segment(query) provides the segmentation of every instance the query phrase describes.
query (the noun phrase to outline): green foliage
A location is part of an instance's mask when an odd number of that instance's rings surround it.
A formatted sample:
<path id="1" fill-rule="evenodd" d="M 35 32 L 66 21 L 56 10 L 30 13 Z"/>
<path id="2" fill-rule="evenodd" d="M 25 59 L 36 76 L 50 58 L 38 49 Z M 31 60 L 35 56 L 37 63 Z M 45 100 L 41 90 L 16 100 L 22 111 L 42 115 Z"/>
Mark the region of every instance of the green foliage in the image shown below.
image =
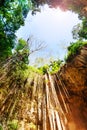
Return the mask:
<path id="1" fill-rule="evenodd" d="M 44 74 L 48 72 L 49 66 L 50 65 L 45 65 L 42 67 L 38 68 L 41 73 Z"/>
<path id="2" fill-rule="evenodd" d="M 37 68 L 30 66 L 29 66 L 23 62 L 22 61 L 18 62 L 17 61 L 13 63 L 10 67 L 11 69 L 13 65 L 15 67 L 11 70 L 11 74 L 10 74 L 15 80 L 18 84 L 23 85 L 24 81 L 26 80 L 28 76 L 32 76 L 31 77 L 36 74 L 41 74 L 41 73 Z"/>
<path id="3" fill-rule="evenodd" d="M 41 70 L 37 68 L 32 66 L 28 66 L 28 71 L 30 72 L 39 73 L 37 74 L 42 74 L 42 71 Z"/>
<path id="4" fill-rule="evenodd" d="M 37 129 L 36 125 L 32 122 L 30 124 L 29 122 L 29 127 L 30 129 L 37 130 Z"/>
<path id="5" fill-rule="evenodd" d="M 87 18 L 83 18 L 85 19 L 82 19 L 82 25 L 78 33 L 79 35 L 79 37 L 86 39 L 87 39 Z"/>
<path id="6" fill-rule="evenodd" d="M 12 54 L 11 51 L 15 44 L 16 40 L 16 36 L 15 34 L 16 30 L 18 30 L 22 24 L 23 25 L 24 25 L 24 21 L 30 8 L 31 8 L 30 6 L 32 5 L 30 0 L 5 0 L 1 2 L 0 5 L 0 58 L 1 60 L 6 58 L 10 56 Z"/>
<path id="7" fill-rule="evenodd" d="M 3 130 L 1 123 L 0 125 L 0 130 Z"/>
<path id="8" fill-rule="evenodd" d="M 14 63 L 14 67 L 12 71 L 11 70 L 11 74 L 15 79 L 15 81 L 18 81 L 21 85 L 27 77 L 28 75 L 28 66 L 24 63 L 21 61 L 19 62 Z M 13 64 L 12 63 L 12 65 L 13 65 Z M 12 67 L 12 66 L 11 65 L 11 67 Z"/>
<path id="9" fill-rule="evenodd" d="M 8 122 L 8 130 L 17 130 L 18 126 L 18 120 L 14 120 L 16 119 L 13 120 Z"/>
<path id="10" fill-rule="evenodd" d="M 86 44 L 87 44 L 87 41 L 83 41 L 79 40 L 78 41 L 74 43 L 72 42 L 70 46 L 68 48 L 68 53 L 65 59 L 65 61 L 71 60 L 73 56 L 77 54 L 80 48 Z"/>
<path id="11" fill-rule="evenodd" d="M 24 40 L 22 38 L 20 39 L 19 39 L 18 43 L 15 48 L 15 52 L 17 55 L 17 56 L 21 57 L 21 60 L 26 64 L 30 63 L 29 62 L 28 55 L 29 57 L 29 50 L 28 43 Z"/>
<path id="12" fill-rule="evenodd" d="M 48 73 L 48 72 L 52 74 L 58 72 L 58 70 L 59 70 L 61 66 L 63 61 L 59 59 L 54 61 L 51 61 L 49 65 L 47 65 L 47 64 L 42 67 L 38 68 L 42 73 L 43 74 Z"/>
<path id="13" fill-rule="evenodd" d="M 19 38 L 18 44 L 17 44 L 15 49 L 17 52 L 23 49 L 24 49 L 25 46 L 27 46 L 27 42 L 21 38 L 20 40 Z"/>
<path id="14" fill-rule="evenodd" d="M 59 70 L 61 66 L 63 61 L 59 59 L 59 60 L 51 62 L 50 66 L 49 64 L 49 69 L 50 73 L 55 73 L 59 71 L 57 70 Z"/>
<path id="15" fill-rule="evenodd" d="M 78 24 L 75 26 L 74 27 L 72 32 L 74 40 L 75 39 L 87 39 L 87 18 L 82 18 L 82 23 Z"/>

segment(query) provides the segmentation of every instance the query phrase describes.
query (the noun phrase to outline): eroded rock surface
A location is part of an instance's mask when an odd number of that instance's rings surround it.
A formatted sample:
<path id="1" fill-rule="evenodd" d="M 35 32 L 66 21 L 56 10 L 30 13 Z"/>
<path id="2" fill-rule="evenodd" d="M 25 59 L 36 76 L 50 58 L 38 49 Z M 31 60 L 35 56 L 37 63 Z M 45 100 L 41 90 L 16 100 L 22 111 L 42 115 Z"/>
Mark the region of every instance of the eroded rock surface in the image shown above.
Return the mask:
<path id="1" fill-rule="evenodd" d="M 85 46 L 81 49 L 80 49 L 78 54 L 76 55 L 71 59 L 62 67 L 58 73 L 52 75 L 48 74 L 42 75 L 35 73 L 30 74 L 30 71 L 27 77 L 21 77 L 19 72 L 16 76 L 13 72 L 17 69 L 16 68 L 11 58 L 6 63 L 2 64 L 1 68 L 0 69 L 1 70 L 0 75 L 0 119 L 1 127 L 3 127 L 3 130 L 15 129 L 20 130 L 86 130 L 87 128 L 87 46 Z"/>

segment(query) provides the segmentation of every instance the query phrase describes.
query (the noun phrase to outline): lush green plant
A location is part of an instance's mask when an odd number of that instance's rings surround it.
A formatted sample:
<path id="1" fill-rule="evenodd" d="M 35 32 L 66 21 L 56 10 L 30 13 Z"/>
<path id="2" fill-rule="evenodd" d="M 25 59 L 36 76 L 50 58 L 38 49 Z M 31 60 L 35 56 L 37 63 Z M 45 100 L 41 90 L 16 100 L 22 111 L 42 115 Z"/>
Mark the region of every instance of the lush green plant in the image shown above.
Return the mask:
<path id="1" fill-rule="evenodd" d="M 28 55 L 29 57 L 29 47 L 27 42 L 21 38 L 22 39 L 19 39 L 18 43 L 15 48 L 15 54 L 17 54 L 17 56 L 21 57 L 21 61 L 22 61 L 26 64 L 30 63 L 29 62 Z"/>
<path id="2" fill-rule="evenodd" d="M 78 33 L 80 38 L 87 39 L 87 18 L 83 18 L 82 21 L 82 25 Z"/>
<path id="3" fill-rule="evenodd" d="M 42 72 L 37 68 L 32 66 L 28 66 L 28 71 L 40 74 L 42 74 Z"/>
<path id="4" fill-rule="evenodd" d="M 31 122 L 30 124 L 29 122 L 29 125 L 30 129 L 37 130 L 37 128 L 35 124 Z"/>
<path id="5" fill-rule="evenodd" d="M 0 3 L 0 58 L 1 60 L 6 58 L 7 57 L 11 56 L 12 52 L 12 48 L 14 47 L 16 41 L 16 37 L 15 33 L 17 29 L 18 30 L 22 24 L 23 25 L 24 25 L 24 21 L 26 17 L 28 12 L 32 5 L 31 2 L 31 0 L 11 0 L 13 1 L 9 0 L 3 0 L 3 1 L 1 0 Z"/>
<path id="6" fill-rule="evenodd" d="M 52 74 L 58 72 L 58 70 L 59 70 L 61 66 L 63 61 L 58 59 L 59 60 L 51 61 L 50 64 L 46 65 L 45 65 L 42 67 L 38 68 L 43 74 L 48 73 L 48 72 Z"/>
<path id="7" fill-rule="evenodd" d="M 3 130 L 1 123 L 0 125 L 0 130 Z"/>
<path id="8" fill-rule="evenodd" d="M 49 72 L 51 73 L 55 73 L 59 71 L 57 70 L 59 70 L 61 66 L 63 61 L 61 60 L 57 60 L 52 62 L 51 63 L 49 66 Z"/>
<path id="9" fill-rule="evenodd" d="M 87 41 L 82 41 L 80 40 L 74 43 L 72 42 L 70 46 L 68 48 L 68 52 L 66 57 L 65 60 L 66 61 L 70 60 L 74 55 L 78 53 L 79 49 L 86 44 L 87 44 Z"/>
<path id="10" fill-rule="evenodd" d="M 17 130 L 18 126 L 18 120 L 14 120 L 16 119 L 13 120 L 8 122 L 8 130 Z"/>
<path id="11" fill-rule="evenodd" d="M 39 71 L 43 74 L 47 73 L 49 68 L 49 65 L 45 65 L 43 66 L 38 68 Z"/>

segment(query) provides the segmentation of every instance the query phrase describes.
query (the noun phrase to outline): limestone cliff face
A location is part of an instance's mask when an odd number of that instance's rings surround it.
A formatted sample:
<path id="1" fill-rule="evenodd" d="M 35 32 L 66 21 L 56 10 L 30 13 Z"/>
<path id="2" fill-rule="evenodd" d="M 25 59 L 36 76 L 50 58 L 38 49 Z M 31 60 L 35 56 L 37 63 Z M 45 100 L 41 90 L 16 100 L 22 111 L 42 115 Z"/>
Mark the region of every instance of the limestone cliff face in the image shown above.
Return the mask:
<path id="1" fill-rule="evenodd" d="M 79 130 L 86 130 L 87 128 L 87 45 L 86 45 L 81 49 L 80 49 L 78 54 L 72 59 L 68 61 L 68 63 L 61 68 L 60 72 L 58 72 L 58 74 L 60 77 L 62 81 L 66 87 L 69 93 L 69 98 L 68 102 L 72 113 L 72 116 L 76 124 L 76 128 L 71 129 L 74 130 L 74 129 Z"/>
<path id="2" fill-rule="evenodd" d="M 10 59 L 4 63 L 2 65 L 0 73 L 0 124 L 2 125 L 3 129 L 4 130 L 10 130 L 8 129 L 12 127 L 12 125 L 18 125 L 17 129 L 15 130 L 87 130 L 87 45 L 84 46 L 84 47 L 79 50 L 78 54 L 76 54 L 73 58 L 69 59 L 67 63 L 62 67 L 58 73 L 51 75 L 49 74 L 41 75 L 34 72 L 29 72 L 27 73 L 29 74 L 24 77 L 24 73 L 19 71 L 18 70 L 13 59 Z"/>

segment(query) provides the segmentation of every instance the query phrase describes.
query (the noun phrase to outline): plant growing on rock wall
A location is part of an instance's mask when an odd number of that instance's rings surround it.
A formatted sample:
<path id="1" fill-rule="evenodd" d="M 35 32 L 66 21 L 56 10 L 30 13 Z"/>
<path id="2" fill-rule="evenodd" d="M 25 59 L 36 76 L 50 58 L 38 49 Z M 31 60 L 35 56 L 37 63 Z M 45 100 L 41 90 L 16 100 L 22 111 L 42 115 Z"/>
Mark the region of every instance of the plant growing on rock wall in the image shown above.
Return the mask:
<path id="1" fill-rule="evenodd" d="M 8 130 L 17 130 L 18 128 L 18 120 L 14 120 L 16 119 L 13 120 L 8 122 Z"/>
<path id="2" fill-rule="evenodd" d="M 59 71 L 57 70 L 59 70 L 61 66 L 63 61 L 59 59 L 58 60 L 52 61 L 49 66 L 49 69 L 50 73 L 55 73 Z"/>
<path id="3" fill-rule="evenodd" d="M 0 130 L 3 130 L 1 123 L 0 125 Z"/>
<path id="4" fill-rule="evenodd" d="M 65 61 L 69 61 L 70 60 L 77 54 L 78 54 L 79 50 L 80 49 L 85 45 L 87 44 L 87 41 L 83 41 L 79 40 L 78 41 L 74 43 L 73 41 L 70 46 L 68 48 L 68 52 L 66 58 L 65 56 Z"/>
<path id="5" fill-rule="evenodd" d="M 59 59 L 58 60 L 52 61 L 51 60 L 50 64 L 47 64 L 42 67 L 38 68 L 43 74 L 49 73 L 48 72 L 52 74 L 58 72 L 58 70 L 59 70 L 61 66 L 63 61 Z"/>

